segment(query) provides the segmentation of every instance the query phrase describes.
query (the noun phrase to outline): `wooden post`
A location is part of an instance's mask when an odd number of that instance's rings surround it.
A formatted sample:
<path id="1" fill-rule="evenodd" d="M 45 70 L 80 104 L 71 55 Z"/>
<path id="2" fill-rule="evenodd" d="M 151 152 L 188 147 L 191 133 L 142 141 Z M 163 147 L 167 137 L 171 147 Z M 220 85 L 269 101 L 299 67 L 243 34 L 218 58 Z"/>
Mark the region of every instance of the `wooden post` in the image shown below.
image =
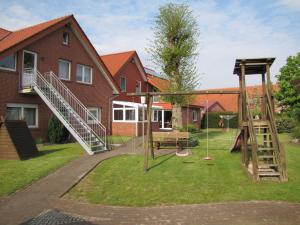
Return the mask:
<path id="1" fill-rule="evenodd" d="M 266 113 L 267 115 L 266 110 L 267 112 L 266 105 L 266 88 L 265 75 L 263 72 L 262 77 L 262 97 L 261 108 L 262 116 L 262 120 L 266 120 Z"/>
<path id="2" fill-rule="evenodd" d="M 247 102 L 246 95 L 246 90 L 245 71 L 245 65 L 243 64 L 241 64 L 241 76 L 240 80 L 241 84 L 241 88 L 242 104 L 241 103 L 242 111 L 242 117 L 243 123 L 245 122 L 249 122 L 247 120 L 246 106 Z M 245 164 L 249 161 L 248 156 L 248 148 L 247 144 L 248 140 L 248 128 L 247 126 L 243 126 L 243 137 L 242 141 L 243 159 L 243 163 Z"/>
<path id="3" fill-rule="evenodd" d="M 147 112 L 147 144 L 145 148 L 144 149 L 144 171 L 147 172 L 148 170 L 148 161 L 149 151 L 151 148 L 151 154 L 154 159 L 154 152 L 152 143 L 152 132 L 151 119 L 151 115 L 152 109 L 151 111 L 152 105 L 152 95 L 151 97 L 148 93 L 146 96 Z"/>
<path id="4" fill-rule="evenodd" d="M 272 85 L 270 75 L 270 65 L 268 64 L 266 65 L 267 81 L 267 86 L 269 95 L 271 99 L 271 104 L 272 110 L 274 113 L 274 97 L 272 91 Z"/>

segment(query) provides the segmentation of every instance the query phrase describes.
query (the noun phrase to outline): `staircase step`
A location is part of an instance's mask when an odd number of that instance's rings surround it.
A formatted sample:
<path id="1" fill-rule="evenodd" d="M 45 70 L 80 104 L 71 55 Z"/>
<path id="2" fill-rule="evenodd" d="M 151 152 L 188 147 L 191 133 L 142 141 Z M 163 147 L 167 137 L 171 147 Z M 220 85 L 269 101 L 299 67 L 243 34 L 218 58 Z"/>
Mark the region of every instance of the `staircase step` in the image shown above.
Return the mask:
<path id="1" fill-rule="evenodd" d="M 272 177 L 275 176 L 273 177 L 277 176 L 276 177 L 280 176 L 280 173 L 278 172 L 273 171 L 275 172 L 259 172 L 258 174 L 261 178 L 262 176 L 267 177 Z"/>
<path id="2" fill-rule="evenodd" d="M 264 169 L 272 167 L 278 167 L 278 165 L 276 164 L 258 164 L 258 168 L 260 169 Z"/>
<path id="3" fill-rule="evenodd" d="M 272 155 L 259 155 L 258 158 L 261 159 L 271 159 L 275 157 Z"/>
<path id="4" fill-rule="evenodd" d="M 258 151 L 272 151 L 275 149 L 272 147 L 258 147 Z"/>

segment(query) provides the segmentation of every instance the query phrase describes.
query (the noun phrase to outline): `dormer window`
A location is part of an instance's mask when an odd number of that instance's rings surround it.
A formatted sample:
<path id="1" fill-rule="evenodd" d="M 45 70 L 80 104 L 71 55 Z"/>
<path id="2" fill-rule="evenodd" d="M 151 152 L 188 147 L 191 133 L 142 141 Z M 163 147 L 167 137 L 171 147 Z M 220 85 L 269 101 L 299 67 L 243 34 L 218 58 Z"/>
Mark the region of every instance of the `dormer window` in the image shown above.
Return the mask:
<path id="1" fill-rule="evenodd" d="M 68 32 L 64 32 L 63 35 L 63 44 L 65 45 L 69 45 L 69 33 Z"/>

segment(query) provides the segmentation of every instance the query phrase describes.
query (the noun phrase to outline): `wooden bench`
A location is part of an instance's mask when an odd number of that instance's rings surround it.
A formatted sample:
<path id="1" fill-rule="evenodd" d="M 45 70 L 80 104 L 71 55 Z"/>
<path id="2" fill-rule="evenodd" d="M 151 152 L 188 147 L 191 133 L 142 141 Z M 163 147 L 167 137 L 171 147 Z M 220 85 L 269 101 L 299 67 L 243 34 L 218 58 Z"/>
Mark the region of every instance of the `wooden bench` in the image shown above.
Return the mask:
<path id="1" fill-rule="evenodd" d="M 157 147 L 155 148 L 160 149 L 161 144 L 175 144 L 175 145 L 178 149 L 182 149 L 182 145 L 189 137 L 189 132 L 184 132 L 174 131 L 172 132 L 153 132 L 153 144 Z"/>

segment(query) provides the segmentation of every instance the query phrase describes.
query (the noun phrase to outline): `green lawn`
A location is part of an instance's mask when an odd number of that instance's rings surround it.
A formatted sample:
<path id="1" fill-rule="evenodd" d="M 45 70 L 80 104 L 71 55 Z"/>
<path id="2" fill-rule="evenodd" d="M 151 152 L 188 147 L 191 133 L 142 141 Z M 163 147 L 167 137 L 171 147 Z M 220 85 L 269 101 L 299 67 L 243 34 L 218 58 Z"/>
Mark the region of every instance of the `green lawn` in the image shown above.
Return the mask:
<path id="1" fill-rule="evenodd" d="M 113 144 L 123 144 L 127 142 L 131 139 L 131 137 L 125 136 L 109 136 L 107 137 L 108 143 Z"/>
<path id="2" fill-rule="evenodd" d="M 280 200 L 285 201 L 300 202 L 300 150 L 299 146 L 289 144 L 289 135 L 281 135 L 281 140 L 284 142 L 287 154 L 289 182 L 285 183 L 281 183 L 268 181 L 259 182 L 254 182 L 247 176 L 240 163 L 241 153 L 232 154 L 227 151 L 232 142 L 227 139 L 233 136 L 234 132 L 228 133 L 221 132 L 214 130 L 210 130 L 210 154 L 213 158 L 213 161 L 203 161 L 202 159 L 205 154 L 206 141 L 202 138 L 206 137 L 205 133 L 201 134 L 201 143 L 199 147 L 193 149 L 193 155 L 183 158 L 169 155 L 158 157 L 150 163 L 152 167 L 148 173 L 143 173 L 143 156 L 135 155 L 128 155 L 116 157 L 103 162 L 80 183 L 68 193 L 67 198 L 77 199 L 91 203 L 113 205 L 141 206 L 183 204 L 236 201 L 255 200 Z"/>
<path id="3" fill-rule="evenodd" d="M 68 144 L 54 145 L 47 146 L 43 146 L 39 148 L 40 153 L 38 157 L 33 158 L 26 160 L 21 161 L 17 160 L 0 160 L 0 196 L 4 196 L 9 194 L 19 189 L 48 174 L 52 171 L 77 158 L 85 152 L 83 150 L 78 143 L 72 143 Z"/>

